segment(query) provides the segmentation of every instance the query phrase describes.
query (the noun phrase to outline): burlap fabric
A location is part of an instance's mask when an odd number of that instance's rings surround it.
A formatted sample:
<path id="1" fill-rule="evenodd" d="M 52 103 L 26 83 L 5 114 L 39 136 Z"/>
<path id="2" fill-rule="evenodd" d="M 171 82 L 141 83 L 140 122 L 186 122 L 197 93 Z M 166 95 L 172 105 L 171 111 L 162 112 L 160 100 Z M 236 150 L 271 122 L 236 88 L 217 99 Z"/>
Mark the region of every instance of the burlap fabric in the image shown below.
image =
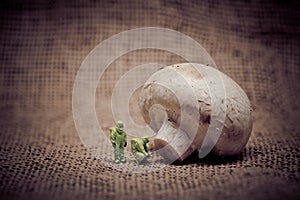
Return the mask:
<path id="1" fill-rule="evenodd" d="M 1 1 L 0 72 L 1 131 L 0 140 L 0 199 L 268 199 L 299 199 L 299 127 L 298 123 L 300 63 L 300 11 L 296 1 L 246 1 L 242 2 L 228 1 L 112 1 L 106 2 L 86 1 L 14 1 Z M 77 70 L 88 53 L 98 44 L 112 35 L 129 29 L 147 26 L 153 26 L 169 28 L 185 33 L 203 45 L 215 60 L 219 69 L 234 79 L 246 92 L 250 99 L 254 109 L 254 128 L 249 142 L 243 152 L 235 158 L 225 159 L 210 157 L 203 160 L 191 159 L 181 164 L 169 165 L 161 170 L 146 174 L 134 174 L 119 172 L 104 164 L 90 155 L 82 144 L 76 131 L 72 116 L 72 90 Z M 125 56 L 113 63 L 97 89 L 99 122 L 107 128 L 113 124 L 110 108 L 110 96 L 116 80 L 131 67 L 139 64 L 153 62 L 171 64 L 181 61 L 177 57 L 163 51 L 141 50 Z M 115 67 L 122 65 L 121 69 Z"/>

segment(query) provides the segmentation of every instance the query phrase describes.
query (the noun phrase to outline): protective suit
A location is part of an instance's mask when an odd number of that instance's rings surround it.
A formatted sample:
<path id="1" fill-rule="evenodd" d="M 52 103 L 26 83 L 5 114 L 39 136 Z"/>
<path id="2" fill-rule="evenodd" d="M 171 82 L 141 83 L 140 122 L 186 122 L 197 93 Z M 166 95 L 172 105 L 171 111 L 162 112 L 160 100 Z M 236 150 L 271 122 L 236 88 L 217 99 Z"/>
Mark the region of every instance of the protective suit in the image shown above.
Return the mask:
<path id="1" fill-rule="evenodd" d="M 127 145 L 126 136 L 126 134 L 124 130 L 124 126 L 122 121 L 118 121 L 116 125 L 116 127 L 113 127 L 109 129 L 110 133 L 110 138 L 112 145 L 114 149 L 114 155 L 115 163 L 126 162 L 125 158 L 124 157 L 124 149 Z"/>
<path id="2" fill-rule="evenodd" d="M 139 164 L 147 162 L 149 157 L 151 154 L 149 146 L 149 137 L 145 137 L 141 138 L 133 138 L 131 141 L 131 148 L 132 152 L 136 159 Z"/>

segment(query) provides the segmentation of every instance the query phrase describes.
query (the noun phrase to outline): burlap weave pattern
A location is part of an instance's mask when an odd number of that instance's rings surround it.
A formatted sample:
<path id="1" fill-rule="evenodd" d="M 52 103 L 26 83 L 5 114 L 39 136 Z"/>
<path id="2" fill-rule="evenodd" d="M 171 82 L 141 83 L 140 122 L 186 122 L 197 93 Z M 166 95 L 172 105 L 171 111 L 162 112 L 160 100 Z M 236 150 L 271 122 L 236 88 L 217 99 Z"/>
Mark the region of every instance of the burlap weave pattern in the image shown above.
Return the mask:
<path id="1" fill-rule="evenodd" d="M 300 15 L 299 6 L 293 1 L 246 1 L 242 2 L 228 1 L 157 1 L 85 1 L 14 1 L 1 1 L 0 69 L 0 199 L 176 199 L 299 199 L 299 121 L 298 116 L 300 105 L 299 101 L 300 55 Z M 249 142 L 243 152 L 238 157 L 223 160 L 212 157 L 199 161 L 191 159 L 181 164 L 168 166 L 161 170 L 146 174 L 129 174 L 116 171 L 93 158 L 83 146 L 77 134 L 72 116 L 72 90 L 76 73 L 84 59 L 92 49 L 102 41 L 119 32 L 135 28 L 148 26 L 170 28 L 186 34 L 202 44 L 214 59 L 219 69 L 240 84 L 249 97 L 254 110 L 254 128 Z M 97 91 L 97 108 L 100 124 L 106 128 L 114 124 L 110 112 L 110 96 L 115 83 L 129 69 L 140 64 L 154 62 L 166 64 L 179 63 L 181 59 L 169 53 L 156 50 L 140 50 L 124 56 L 114 62 L 100 82 Z"/>

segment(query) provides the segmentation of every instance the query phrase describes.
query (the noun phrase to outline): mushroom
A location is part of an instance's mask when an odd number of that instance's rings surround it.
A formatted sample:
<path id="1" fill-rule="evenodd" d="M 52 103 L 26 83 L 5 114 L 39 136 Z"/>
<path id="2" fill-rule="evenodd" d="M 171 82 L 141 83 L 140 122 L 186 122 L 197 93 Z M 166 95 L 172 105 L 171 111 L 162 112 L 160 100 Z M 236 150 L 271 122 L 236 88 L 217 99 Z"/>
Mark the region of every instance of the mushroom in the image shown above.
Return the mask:
<path id="1" fill-rule="evenodd" d="M 229 77 L 213 67 L 207 66 L 200 64 L 182 63 L 166 67 L 154 73 L 147 81 L 142 88 L 140 93 L 139 106 L 145 122 L 149 125 L 156 134 L 150 141 L 150 147 L 152 151 L 156 151 L 167 160 L 171 162 L 176 160 L 182 161 L 198 149 L 200 159 L 210 153 L 220 156 L 229 156 L 238 154 L 245 146 L 250 136 L 252 129 L 252 123 L 251 108 L 249 100 L 247 96 L 240 86 Z"/>

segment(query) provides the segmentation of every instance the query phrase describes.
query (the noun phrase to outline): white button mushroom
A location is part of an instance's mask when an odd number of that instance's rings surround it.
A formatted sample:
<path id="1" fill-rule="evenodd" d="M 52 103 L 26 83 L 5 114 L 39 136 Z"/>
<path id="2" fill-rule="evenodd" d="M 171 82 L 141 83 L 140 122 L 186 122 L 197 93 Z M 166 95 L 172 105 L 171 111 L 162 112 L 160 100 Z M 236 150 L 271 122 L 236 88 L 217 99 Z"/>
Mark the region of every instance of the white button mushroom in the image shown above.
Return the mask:
<path id="1" fill-rule="evenodd" d="M 155 137 L 150 141 L 150 146 L 166 159 L 172 161 L 178 160 L 182 161 L 197 149 L 204 152 L 204 156 L 212 149 L 213 154 L 221 156 L 229 156 L 237 154 L 244 148 L 251 134 L 252 126 L 251 106 L 248 98 L 244 91 L 231 78 L 214 68 L 198 64 L 183 63 L 170 66 L 160 70 L 153 74 L 144 85 L 141 91 L 139 104 L 144 120 L 156 133 Z M 214 128 L 209 131 L 212 125 Z"/>

